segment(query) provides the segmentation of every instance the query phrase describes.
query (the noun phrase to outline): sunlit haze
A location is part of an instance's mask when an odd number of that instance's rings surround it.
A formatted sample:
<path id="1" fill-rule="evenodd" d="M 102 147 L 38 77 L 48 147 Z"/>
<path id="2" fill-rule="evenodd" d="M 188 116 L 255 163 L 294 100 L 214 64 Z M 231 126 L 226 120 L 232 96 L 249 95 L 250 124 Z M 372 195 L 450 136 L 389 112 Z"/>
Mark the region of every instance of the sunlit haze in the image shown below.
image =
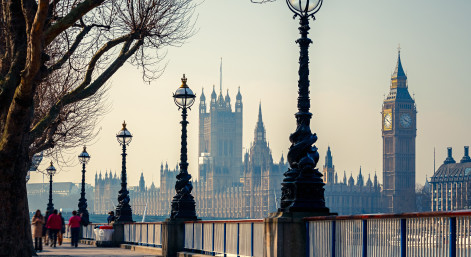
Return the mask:
<path id="1" fill-rule="evenodd" d="M 471 64 L 470 1 L 462 0 L 448 1 L 373 1 L 325 0 L 322 8 L 316 16 L 316 21 L 310 23 L 311 30 L 310 65 L 312 129 L 320 137 L 316 145 L 319 149 L 321 159 L 317 167 L 321 169 L 327 146 L 331 146 L 335 171 L 356 177 L 361 165 L 363 174 L 377 174 L 382 184 L 382 166 L 381 109 L 384 96 L 389 90 L 391 75 L 397 63 L 397 48 L 400 43 L 402 63 L 408 78 L 409 92 L 414 95 L 417 106 L 416 183 L 424 184 L 426 175 L 433 175 L 435 146 L 437 168 L 446 157 L 446 147 L 453 147 L 455 160 L 462 159 L 464 145 L 471 145 L 470 128 Z M 188 139 L 189 171 L 196 179 L 197 169 L 198 123 L 198 102 L 202 87 L 208 98 L 214 85 L 219 95 L 219 69 L 221 56 L 223 60 L 222 88 L 224 96 L 229 89 L 233 109 L 236 94 L 239 86 L 243 99 L 243 148 L 250 147 L 257 117 L 258 105 L 261 100 L 264 122 L 273 158 L 277 162 L 290 145 L 288 138 L 295 128 L 299 49 L 295 41 L 298 37 L 298 20 L 294 20 L 284 0 L 263 4 L 254 4 L 247 0 L 206 0 L 195 9 L 197 33 L 181 47 L 169 48 L 163 65 L 167 64 L 166 70 L 160 78 L 149 84 L 143 83 L 140 71 L 130 65 L 123 66 L 111 80 L 107 101 L 111 109 L 96 126 L 101 129 L 97 138 L 86 148 L 92 157 L 87 167 L 86 181 L 93 185 L 96 172 L 121 172 L 121 149 L 115 137 L 124 119 L 134 138 L 128 148 L 127 165 L 129 186 L 137 185 L 142 171 L 148 186 L 153 181 L 158 187 L 160 163 L 167 162 L 171 168 L 177 165 L 180 157 L 181 113 L 173 102 L 172 93 L 180 86 L 182 74 L 186 74 L 190 88 L 197 94 L 197 100 L 189 114 Z M 69 166 L 55 166 L 60 171 L 53 180 L 77 182 L 81 180 L 81 167 L 76 156 L 82 151 L 82 146 L 67 150 L 66 157 L 72 159 Z M 32 183 L 47 181 L 42 174 L 33 173 L 30 178 Z M 43 171 L 50 160 L 47 156 L 40 167 Z"/>

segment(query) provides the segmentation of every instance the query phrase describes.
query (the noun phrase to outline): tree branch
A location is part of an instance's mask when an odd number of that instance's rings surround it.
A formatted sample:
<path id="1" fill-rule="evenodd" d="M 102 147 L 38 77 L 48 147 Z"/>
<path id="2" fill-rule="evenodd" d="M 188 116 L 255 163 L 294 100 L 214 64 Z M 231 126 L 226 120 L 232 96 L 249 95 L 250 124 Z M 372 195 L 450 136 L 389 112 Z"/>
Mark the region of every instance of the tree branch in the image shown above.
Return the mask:
<path id="1" fill-rule="evenodd" d="M 89 97 L 96 93 L 115 72 L 141 47 L 143 43 L 143 39 L 139 39 L 129 50 L 129 48 L 133 40 L 129 38 L 124 44 L 118 57 L 111 63 L 107 69 L 90 84 L 90 82 L 87 83 L 83 82 L 79 90 L 79 87 L 64 96 L 58 102 L 52 106 L 46 116 L 39 121 L 36 125 L 34 125 L 30 132 L 32 140 L 33 140 L 42 134 L 45 130 L 57 117 L 63 107 L 69 104 L 77 102 Z M 112 49 L 104 46 L 96 53 L 94 58 L 99 52 L 101 56 L 105 51 L 102 49 Z M 116 39 L 112 41 L 118 40 Z"/>
<path id="2" fill-rule="evenodd" d="M 77 21 L 91 10 L 96 7 L 102 4 L 105 0 L 86 0 L 79 4 L 74 8 L 64 17 L 60 19 L 45 31 L 45 46 L 49 45 L 58 35 L 70 27 L 74 25 L 76 21 Z"/>
<path id="3" fill-rule="evenodd" d="M 63 57 L 54 64 L 48 68 L 47 73 L 48 74 L 60 68 L 70 57 L 75 51 L 78 47 L 87 33 L 92 29 L 92 26 L 87 26 L 82 29 L 82 30 L 77 36 L 73 44 L 63 56 Z"/>

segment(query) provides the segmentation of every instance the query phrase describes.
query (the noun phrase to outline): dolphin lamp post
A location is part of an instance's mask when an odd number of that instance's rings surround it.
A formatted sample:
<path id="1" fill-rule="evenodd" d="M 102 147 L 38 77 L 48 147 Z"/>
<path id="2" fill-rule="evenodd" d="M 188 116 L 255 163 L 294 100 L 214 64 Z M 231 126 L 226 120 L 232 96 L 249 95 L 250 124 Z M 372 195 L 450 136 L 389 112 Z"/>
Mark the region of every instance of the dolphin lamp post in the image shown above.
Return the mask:
<path id="1" fill-rule="evenodd" d="M 116 208 L 116 222 L 133 222 L 132 217 L 132 211 L 131 207 L 129 203 L 130 202 L 129 193 L 127 189 L 126 161 L 126 146 L 131 142 L 133 137 L 129 131 L 126 127 L 126 123 L 123 121 L 123 126 L 116 136 L 118 141 L 122 147 L 122 162 L 121 185 L 121 189 L 119 192 L 118 201 L 118 205 Z"/>
<path id="2" fill-rule="evenodd" d="M 53 177 L 56 173 L 56 169 L 53 165 L 53 163 L 51 160 L 50 165 L 46 170 L 48 176 L 49 174 L 50 180 L 49 197 L 49 201 L 47 205 L 47 210 L 50 216 L 52 213 L 54 209 L 54 205 L 52 201 L 52 189 Z"/>
<path id="3" fill-rule="evenodd" d="M 87 200 L 85 197 L 85 174 L 86 170 L 85 168 L 90 159 L 90 155 L 88 154 L 86 150 L 86 146 L 84 146 L 83 151 L 78 157 L 80 162 L 82 165 L 82 177 L 81 192 L 81 196 L 79 200 L 78 207 L 78 212 L 81 216 L 81 221 L 82 225 L 87 226 L 89 223 L 89 214 L 87 208 Z"/>
<path id="4" fill-rule="evenodd" d="M 177 180 L 175 185 L 176 193 L 171 204 L 171 219 L 189 219 L 193 220 L 197 219 L 196 215 L 194 198 L 191 194 L 193 187 L 190 180 L 191 176 L 188 172 L 187 151 L 187 127 L 188 123 L 187 118 L 187 111 L 194 103 L 196 96 L 188 86 L 186 83 L 187 79 L 183 74 L 182 84 L 176 91 L 173 96 L 175 103 L 182 111 L 182 121 L 180 122 L 182 125 L 181 146 L 180 167 L 180 173 L 176 176 Z"/>
<path id="5" fill-rule="evenodd" d="M 298 15 L 300 19 L 300 25 L 299 29 L 301 36 L 296 42 L 300 46 L 298 92 L 298 99 L 297 103 L 298 111 L 295 115 L 297 126 L 296 131 L 290 135 L 289 139 L 292 144 L 287 155 L 290 167 L 286 173 L 282 183 L 282 194 L 279 212 L 301 212 L 329 213 L 329 209 L 325 206 L 324 191 L 324 185 L 321 174 L 316 167 L 319 159 L 319 154 L 314 144 L 317 140 L 317 135 L 312 133 L 310 127 L 310 122 L 312 115 L 309 111 L 310 107 L 309 88 L 310 83 L 309 78 L 309 60 L 308 51 L 309 45 L 313 42 L 308 38 L 309 24 L 309 17 L 314 19 L 314 14 L 317 13 L 322 5 L 323 0 L 286 0 L 289 8 L 294 14 L 295 19 Z"/>

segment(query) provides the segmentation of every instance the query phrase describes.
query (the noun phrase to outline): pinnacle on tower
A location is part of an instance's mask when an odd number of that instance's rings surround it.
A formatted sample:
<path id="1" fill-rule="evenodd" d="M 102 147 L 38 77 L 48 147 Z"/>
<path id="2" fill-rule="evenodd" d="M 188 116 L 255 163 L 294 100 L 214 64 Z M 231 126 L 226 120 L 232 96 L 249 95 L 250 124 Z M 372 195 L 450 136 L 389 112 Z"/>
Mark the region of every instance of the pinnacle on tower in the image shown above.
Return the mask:
<path id="1" fill-rule="evenodd" d="M 333 168 L 333 160 L 330 147 L 329 145 L 328 147 L 325 159 L 325 163 L 324 167 L 329 168 Z"/>
<path id="2" fill-rule="evenodd" d="M 214 100 L 212 99 L 216 100 L 217 96 L 216 92 L 215 91 L 215 85 L 213 85 L 213 90 L 211 94 L 211 99 Z"/>
<path id="3" fill-rule="evenodd" d="M 204 102 L 206 99 L 204 93 L 204 88 L 202 88 L 202 92 L 200 98 L 200 102 Z"/>
<path id="4" fill-rule="evenodd" d="M 260 101 L 259 107 L 259 111 L 257 124 L 255 130 L 254 142 L 260 142 L 258 141 L 266 142 L 266 137 L 265 139 L 266 134 L 263 122 L 262 115 L 261 103 Z"/>
<path id="5" fill-rule="evenodd" d="M 396 67 L 394 72 L 392 76 L 393 80 L 395 78 L 400 78 L 407 79 L 407 77 L 403 69 L 401 61 L 400 52 L 400 47 L 398 50 L 398 58 Z"/>
<path id="6" fill-rule="evenodd" d="M 225 98 L 226 104 L 228 101 L 229 103 L 231 99 L 230 98 L 229 93 L 229 89 L 227 89 L 227 92 Z"/>
<path id="7" fill-rule="evenodd" d="M 238 92 L 236 96 L 236 100 L 242 100 L 242 97 L 240 91 L 240 85 L 238 88 Z"/>

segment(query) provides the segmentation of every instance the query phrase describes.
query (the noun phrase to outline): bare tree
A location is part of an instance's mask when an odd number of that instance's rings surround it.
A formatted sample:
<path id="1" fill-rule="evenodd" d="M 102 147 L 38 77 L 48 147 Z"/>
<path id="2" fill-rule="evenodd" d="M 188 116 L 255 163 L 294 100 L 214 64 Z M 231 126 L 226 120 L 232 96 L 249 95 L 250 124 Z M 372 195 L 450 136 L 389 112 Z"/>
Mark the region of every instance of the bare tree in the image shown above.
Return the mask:
<path id="1" fill-rule="evenodd" d="M 106 109 L 103 105 L 104 87 L 113 74 L 127 62 L 141 68 L 144 81 L 149 81 L 158 77 L 165 68 L 158 65 L 163 57 L 160 50 L 168 46 L 179 46 L 194 33 L 193 11 L 196 4 L 191 0 L 26 0 L 19 1 L 0 0 L 0 180 L 0 256 L 32 256 L 32 248 L 25 179 L 33 154 L 45 150 L 51 153 L 75 146 L 93 137 L 95 133 L 95 122 Z"/>

